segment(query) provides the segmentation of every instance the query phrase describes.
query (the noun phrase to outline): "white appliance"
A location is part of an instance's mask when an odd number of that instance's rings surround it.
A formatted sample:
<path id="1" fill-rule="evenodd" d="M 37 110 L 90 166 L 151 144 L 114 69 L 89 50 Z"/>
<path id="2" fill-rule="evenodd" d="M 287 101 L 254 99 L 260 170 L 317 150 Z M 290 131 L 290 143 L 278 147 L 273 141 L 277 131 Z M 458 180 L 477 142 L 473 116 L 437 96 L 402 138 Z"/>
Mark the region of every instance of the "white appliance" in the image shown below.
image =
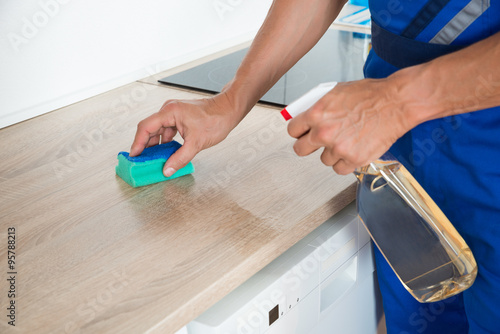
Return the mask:
<path id="1" fill-rule="evenodd" d="M 382 314 L 381 301 L 376 282 L 371 241 L 368 234 L 357 216 L 354 203 L 347 207 L 319 227 L 197 318 L 188 324 L 186 329 L 189 334 L 320 334 L 326 333 L 357 334 L 377 333 L 377 326 Z"/>

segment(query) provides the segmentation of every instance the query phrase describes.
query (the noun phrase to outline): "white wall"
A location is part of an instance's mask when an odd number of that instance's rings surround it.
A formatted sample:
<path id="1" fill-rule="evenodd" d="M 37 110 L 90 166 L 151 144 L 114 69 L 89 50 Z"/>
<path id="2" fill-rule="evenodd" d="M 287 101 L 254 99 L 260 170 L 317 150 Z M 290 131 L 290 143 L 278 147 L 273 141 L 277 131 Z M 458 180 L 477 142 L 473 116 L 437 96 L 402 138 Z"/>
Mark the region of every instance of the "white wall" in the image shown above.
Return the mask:
<path id="1" fill-rule="evenodd" d="M 185 63 L 206 55 L 243 42 L 252 38 L 263 20 L 272 0 L 85 0 L 32 0 L 14 1 L 0 0 L 0 128 L 56 109 L 133 81 Z"/>

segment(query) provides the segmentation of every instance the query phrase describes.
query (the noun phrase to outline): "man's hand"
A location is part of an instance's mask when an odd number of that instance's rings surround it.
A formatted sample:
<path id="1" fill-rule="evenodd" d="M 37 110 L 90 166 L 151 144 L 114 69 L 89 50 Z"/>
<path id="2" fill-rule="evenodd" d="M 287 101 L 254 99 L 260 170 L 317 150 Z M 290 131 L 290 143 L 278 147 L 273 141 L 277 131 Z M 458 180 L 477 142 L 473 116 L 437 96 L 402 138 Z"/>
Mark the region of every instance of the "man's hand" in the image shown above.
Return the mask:
<path id="1" fill-rule="evenodd" d="M 406 132 L 425 121 L 490 108 L 500 105 L 500 68 L 499 64 L 500 44 L 500 32 L 459 51 L 435 59 L 429 62 L 400 70 L 385 79 L 363 80 L 347 83 L 340 83 L 309 110 L 291 120 L 288 127 L 289 134 L 298 139 L 294 146 L 296 153 L 300 156 L 308 155 L 321 147 L 325 148 L 321 158 L 324 164 L 331 166 L 338 174 L 348 174 L 356 168 L 367 164 L 385 153 L 394 142 Z"/>
<path id="2" fill-rule="evenodd" d="M 145 147 L 158 144 L 161 134 L 163 143 L 170 141 L 177 132 L 184 138 L 184 145 L 169 158 L 164 167 L 164 175 L 169 176 L 189 162 L 201 150 L 212 146 L 223 140 L 234 127 L 238 124 L 265 93 L 306 53 L 315 45 L 337 16 L 346 0 L 316 0 L 312 1 L 294 0 L 274 0 L 265 21 L 255 37 L 249 50 L 239 67 L 235 76 L 225 87 L 221 93 L 210 99 L 191 101 L 167 101 L 160 111 L 147 118 L 139 123 L 136 136 L 130 152 L 131 156 L 139 155 Z"/>
<path id="3" fill-rule="evenodd" d="M 346 83 L 339 83 L 312 107 L 291 120 L 288 126 L 288 133 L 297 140 L 294 145 L 295 152 L 300 156 L 308 155 L 320 148 L 324 147 L 321 159 L 324 164 L 332 167 L 339 174 L 347 174 L 353 172 L 355 168 L 368 164 L 386 152 L 395 141 L 414 126 L 405 116 L 401 103 L 397 98 L 397 93 L 388 80 L 364 80 Z"/>
<path id="4" fill-rule="evenodd" d="M 240 120 L 235 115 L 229 102 L 222 93 L 211 98 L 196 100 L 171 100 L 166 102 L 158 112 L 141 121 L 138 125 L 136 135 L 130 151 L 130 156 L 137 156 L 147 147 L 157 145 L 161 137 L 162 144 L 171 141 L 178 131 L 185 143 L 166 161 L 163 171 L 164 175 L 169 177 L 192 160 L 197 153 L 222 141 L 237 124 Z"/>

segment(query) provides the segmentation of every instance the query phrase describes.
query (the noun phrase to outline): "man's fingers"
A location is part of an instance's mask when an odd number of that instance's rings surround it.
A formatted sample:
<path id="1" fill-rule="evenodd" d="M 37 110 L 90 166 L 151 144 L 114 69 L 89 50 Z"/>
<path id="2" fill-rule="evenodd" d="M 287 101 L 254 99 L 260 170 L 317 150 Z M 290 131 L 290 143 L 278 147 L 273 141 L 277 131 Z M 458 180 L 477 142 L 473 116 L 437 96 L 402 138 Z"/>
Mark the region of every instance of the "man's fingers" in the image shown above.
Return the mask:
<path id="1" fill-rule="evenodd" d="M 149 139 L 147 145 L 146 143 L 146 147 L 150 147 L 158 144 L 159 142 L 159 135 L 151 135 Z"/>
<path id="2" fill-rule="evenodd" d="M 174 137 L 177 133 L 177 129 L 174 127 L 170 127 L 164 129 L 162 137 L 162 143 L 167 143 L 173 140 Z"/>
<path id="3" fill-rule="evenodd" d="M 133 143 L 130 149 L 130 156 L 137 156 L 142 153 L 142 152 L 146 147 L 148 143 L 150 138 L 149 134 L 146 134 L 137 132 Z"/>
<path id="4" fill-rule="evenodd" d="M 338 162 L 339 162 L 341 158 L 337 154 L 336 155 L 334 150 L 327 148 L 325 148 L 322 153 L 320 158 L 323 164 L 324 164 L 327 166 L 333 166 Z"/>
<path id="5" fill-rule="evenodd" d="M 162 128 L 173 127 L 175 126 L 175 121 L 173 117 L 166 117 L 159 112 L 150 116 L 142 121 L 138 124 L 136 134 L 132 145 L 130 151 L 130 156 L 136 156 L 140 154 L 147 147 L 148 143 L 152 137 L 158 134 Z"/>
<path id="6" fill-rule="evenodd" d="M 298 156 L 305 156 L 310 154 L 314 152 L 321 147 L 320 145 L 316 145 L 311 142 L 311 134 L 312 133 L 308 132 L 297 140 L 294 144 L 293 148 L 295 152 Z"/>
<path id="7" fill-rule="evenodd" d="M 170 127 L 168 128 L 163 128 L 159 130 L 157 134 L 152 134 L 146 144 L 145 148 L 148 147 L 154 146 L 172 141 L 177 132 L 176 128 Z"/>
<path id="8" fill-rule="evenodd" d="M 301 113 L 289 121 L 289 123 L 287 129 L 290 136 L 294 138 L 298 138 L 302 136 L 307 133 L 310 129 L 310 127 L 306 121 L 306 113 Z"/>
<path id="9" fill-rule="evenodd" d="M 336 163 L 336 164 L 332 166 L 333 169 L 337 174 L 342 175 L 346 175 L 351 173 L 354 172 L 355 169 L 352 164 L 347 163 L 345 160 L 341 159 Z"/>
<path id="10" fill-rule="evenodd" d="M 130 156 L 136 156 L 140 154 L 147 146 L 152 136 L 154 136 L 162 126 L 158 112 L 145 119 L 138 124 L 136 134 L 130 150 Z"/>
<path id="11" fill-rule="evenodd" d="M 189 142 L 185 141 L 183 146 L 182 146 L 173 154 L 170 157 L 167 161 L 164 166 L 163 172 L 166 177 L 170 177 L 177 171 L 188 164 L 194 157 L 199 151 L 192 144 L 191 146 Z"/>

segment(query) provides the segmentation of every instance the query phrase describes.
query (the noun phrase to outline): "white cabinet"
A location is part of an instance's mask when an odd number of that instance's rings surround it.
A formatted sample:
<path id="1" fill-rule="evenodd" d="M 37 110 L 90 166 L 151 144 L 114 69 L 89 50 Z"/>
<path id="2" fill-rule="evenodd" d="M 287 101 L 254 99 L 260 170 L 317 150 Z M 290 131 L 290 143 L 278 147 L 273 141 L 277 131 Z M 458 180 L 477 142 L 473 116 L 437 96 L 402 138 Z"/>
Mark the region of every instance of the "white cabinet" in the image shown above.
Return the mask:
<path id="1" fill-rule="evenodd" d="M 336 333 L 363 334 L 376 333 L 378 320 L 382 312 L 380 298 L 376 284 L 372 248 L 368 234 L 357 217 L 353 203 L 319 227 L 200 316 L 187 325 L 188 334 L 311 334 Z"/>

